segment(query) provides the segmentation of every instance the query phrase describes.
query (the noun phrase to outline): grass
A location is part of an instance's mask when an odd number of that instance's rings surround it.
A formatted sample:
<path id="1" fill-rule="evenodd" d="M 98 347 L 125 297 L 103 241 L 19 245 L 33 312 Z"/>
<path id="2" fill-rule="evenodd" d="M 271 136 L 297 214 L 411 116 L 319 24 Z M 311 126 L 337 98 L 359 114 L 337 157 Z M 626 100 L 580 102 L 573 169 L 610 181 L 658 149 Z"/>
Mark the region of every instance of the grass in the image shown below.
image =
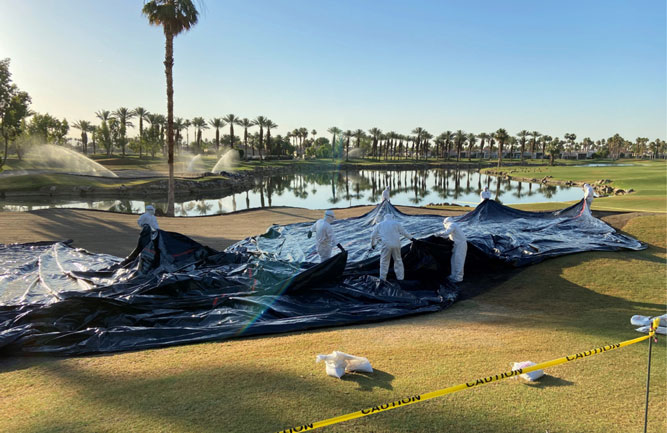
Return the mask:
<path id="1" fill-rule="evenodd" d="M 629 210 L 647 212 L 667 212 L 667 161 L 663 160 L 650 161 L 646 160 L 622 160 L 618 163 L 632 164 L 628 166 L 580 167 L 566 166 L 544 166 L 540 167 L 524 166 L 505 167 L 503 171 L 514 177 L 541 179 L 546 176 L 552 176 L 554 180 L 568 180 L 592 183 L 604 179 L 613 181 L 607 185 L 626 190 L 634 189 L 633 193 L 627 195 L 606 197 L 595 199 L 592 210 L 623 211 Z"/>
<path id="2" fill-rule="evenodd" d="M 647 251 L 591 252 L 556 258 L 491 280 L 479 274 L 469 276 L 468 287 L 487 286 L 485 293 L 457 303 L 442 312 L 377 323 L 120 354 L 59 359 L 1 359 L 0 368 L 0 431 L 15 432 L 161 431 L 214 432 L 225 431 L 268 432 L 339 415 L 508 370 L 511 362 L 530 360 L 537 363 L 638 336 L 628 321 L 633 314 L 654 315 L 665 313 L 667 216 L 650 215 L 616 220 L 625 232 L 649 244 Z M 647 344 L 643 343 L 549 369 L 546 377 L 533 384 L 511 379 L 323 429 L 330 432 L 606 432 L 641 431 L 646 377 Z M 667 354 L 664 336 L 654 345 L 649 432 L 667 431 Z M 376 371 L 372 374 L 349 374 L 338 380 L 325 376 L 323 364 L 315 364 L 315 355 L 337 350 L 368 357 Z"/>

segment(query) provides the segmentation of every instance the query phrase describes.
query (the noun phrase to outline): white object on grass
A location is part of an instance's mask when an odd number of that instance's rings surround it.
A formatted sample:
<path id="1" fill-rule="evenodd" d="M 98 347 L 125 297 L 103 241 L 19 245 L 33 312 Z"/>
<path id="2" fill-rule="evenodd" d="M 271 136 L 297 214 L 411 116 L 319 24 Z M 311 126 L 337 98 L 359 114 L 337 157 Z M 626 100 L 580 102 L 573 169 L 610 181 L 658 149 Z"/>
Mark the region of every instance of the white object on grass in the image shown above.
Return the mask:
<path id="1" fill-rule="evenodd" d="M 520 374 L 519 377 L 529 381 L 534 381 L 542 377 L 544 374 L 543 370 L 536 370 L 531 372 Z M 536 364 L 530 361 L 523 361 L 525 362 L 512 363 L 512 371 L 514 371 L 536 365 Z"/>
<path id="2" fill-rule="evenodd" d="M 316 362 L 324 361 L 326 365 L 326 371 L 327 375 L 338 378 L 341 378 L 346 372 L 355 371 L 372 373 L 373 371 L 370 363 L 367 358 L 359 357 L 341 352 L 337 351 L 333 351 L 330 355 L 317 355 Z"/>

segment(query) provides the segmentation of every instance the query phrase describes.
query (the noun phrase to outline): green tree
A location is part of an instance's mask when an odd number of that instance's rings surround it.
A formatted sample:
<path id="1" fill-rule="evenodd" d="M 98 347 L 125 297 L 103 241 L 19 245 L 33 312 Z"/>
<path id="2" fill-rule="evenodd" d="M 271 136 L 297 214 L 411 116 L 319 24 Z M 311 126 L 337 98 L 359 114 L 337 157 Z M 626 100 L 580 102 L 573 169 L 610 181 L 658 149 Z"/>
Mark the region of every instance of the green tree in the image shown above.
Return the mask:
<path id="1" fill-rule="evenodd" d="M 327 132 L 331 133 L 333 135 L 331 143 L 331 153 L 332 159 L 336 158 L 335 146 L 336 140 L 336 135 L 340 136 L 341 132 L 343 131 L 339 128 L 335 126 L 328 128 Z"/>
<path id="2" fill-rule="evenodd" d="M 471 161 L 471 157 L 477 138 L 475 134 L 471 133 L 467 135 L 468 147 L 468 160 Z"/>
<path id="3" fill-rule="evenodd" d="M 150 25 L 162 26 L 165 37 L 165 58 L 164 62 L 166 79 L 167 103 L 167 134 L 169 178 L 168 183 L 168 193 L 167 216 L 174 216 L 174 199 L 175 191 L 174 176 L 173 103 L 173 75 L 172 71 L 174 62 L 173 51 L 173 38 L 182 32 L 188 30 L 197 23 L 199 13 L 191 0 L 152 0 L 145 3 L 141 12 L 148 17 Z"/>
<path id="4" fill-rule="evenodd" d="M 530 134 L 532 138 L 531 143 L 531 153 L 534 154 L 535 154 L 535 150 L 538 138 L 541 136 L 541 133 L 537 131 L 532 131 Z"/>
<path id="5" fill-rule="evenodd" d="M 252 121 L 246 118 L 244 118 L 239 121 L 238 125 L 244 128 L 244 136 L 243 140 L 244 144 L 244 159 L 247 159 L 248 151 L 247 146 L 248 148 L 248 128 L 252 127 L 253 125 Z"/>
<path id="6" fill-rule="evenodd" d="M 486 143 L 490 138 L 490 135 L 486 133 L 483 132 L 477 135 L 480 140 L 480 148 L 481 152 L 480 161 L 483 157 L 484 149 L 484 147 Z"/>
<path id="7" fill-rule="evenodd" d="M 509 136 L 506 130 L 502 128 L 500 128 L 495 132 L 494 137 L 497 141 L 498 142 L 499 150 L 498 168 L 502 167 L 503 148 L 506 141 L 508 140 Z"/>
<path id="8" fill-rule="evenodd" d="M 239 117 L 233 114 L 229 114 L 223 118 L 224 123 L 225 121 L 229 126 L 230 130 L 231 142 L 233 143 L 235 142 L 234 135 L 234 125 L 239 123 L 240 119 Z"/>
<path id="9" fill-rule="evenodd" d="M 274 149 L 272 149 L 271 144 L 271 137 L 270 133 L 272 128 L 275 128 L 279 126 L 272 121 L 273 120 L 267 119 L 266 120 L 265 125 L 264 125 L 266 129 L 266 146 L 267 154 L 271 154 L 272 153 Z M 279 155 L 280 153 L 280 146 L 278 142 L 278 147 L 277 152 L 273 153 Z"/>
<path id="10" fill-rule="evenodd" d="M 260 158 L 260 162 L 261 161 L 263 160 L 262 155 L 263 140 L 264 136 L 263 134 L 264 132 L 264 128 L 266 124 L 268 119 L 266 117 L 262 116 L 258 116 L 253 122 L 253 124 L 259 126 L 258 144 L 257 146 Z"/>
<path id="11" fill-rule="evenodd" d="M 209 128 L 205 120 L 201 117 L 196 117 L 191 120 L 192 127 L 195 127 L 195 143 L 198 150 L 200 153 L 202 150 L 202 131 Z"/>
<path id="12" fill-rule="evenodd" d="M 454 140 L 457 152 L 457 162 L 460 161 L 460 156 L 462 149 L 463 145 L 465 142 L 467 137 L 465 132 L 461 130 L 457 130 L 455 134 L 454 135 Z"/>
<path id="13" fill-rule="evenodd" d="M 84 154 L 88 154 L 88 138 L 87 133 L 89 132 L 91 124 L 87 121 L 83 120 L 80 120 L 71 125 L 75 128 L 80 130 L 81 134 L 81 140 L 82 150 Z"/>
<path id="14" fill-rule="evenodd" d="M 219 118 L 214 118 L 209 120 L 209 124 L 214 128 L 215 128 L 215 139 L 216 153 L 219 152 L 220 138 L 220 128 L 224 127 L 226 123 L 223 119 Z"/>
<path id="15" fill-rule="evenodd" d="M 124 107 L 121 107 L 113 112 L 114 117 L 118 119 L 120 124 L 119 134 L 119 138 L 118 143 L 121 148 L 123 158 L 125 155 L 125 148 L 127 144 L 127 140 L 126 133 L 128 127 L 134 127 L 130 120 L 135 116 L 135 112 Z"/>
<path id="16" fill-rule="evenodd" d="M 520 150 L 521 154 L 520 159 L 522 164 L 524 161 L 524 155 L 525 147 L 527 140 L 527 136 L 531 134 L 526 130 L 521 130 L 517 135 L 519 138 Z"/>
<path id="17" fill-rule="evenodd" d="M 9 141 L 15 141 L 22 131 L 25 119 L 32 114 L 29 108 L 31 99 L 27 92 L 21 91 L 16 85 L 12 83 L 11 76 L 9 69 L 10 59 L 0 60 L 0 133 L 4 140 L 4 155 L 0 163 L 0 168 L 6 163 L 9 152 Z M 21 157 L 20 152 L 17 151 L 17 156 Z"/>
<path id="18" fill-rule="evenodd" d="M 144 107 L 138 107 L 133 110 L 135 115 L 139 121 L 139 158 L 142 159 L 142 146 L 143 140 L 142 140 L 144 132 L 143 123 L 147 118 L 150 113 Z"/>
<path id="19" fill-rule="evenodd" d="M 345 145 L 346 161 L 349 161 L 349 149 L 350 141 L 354 133 L 350 130 L 346 130 L 343 134 L 343 135 L 345 139 Z"/>
<path id="20" fill-rule="evenodd" d="M 556 137 L 550 141 L 547 146 L 546 150 L 550 157 L 550 165 L 553 166 L 554 164 L 555 157 L 559 155 L 563 152 L 563 141 Z"/>
<path id="21" fill-rule="evenodd" d="M 101 123 L 98 129 L 98 136 L 100 141 L 107 152 L 107 156 L 111 156 L 112 152 L 113 143 L 111 138 L 111 134 L 108 123 L 112 116 L 110 110 L 100 110 L 95 113 L 97 118 L 101 120 Z"/>

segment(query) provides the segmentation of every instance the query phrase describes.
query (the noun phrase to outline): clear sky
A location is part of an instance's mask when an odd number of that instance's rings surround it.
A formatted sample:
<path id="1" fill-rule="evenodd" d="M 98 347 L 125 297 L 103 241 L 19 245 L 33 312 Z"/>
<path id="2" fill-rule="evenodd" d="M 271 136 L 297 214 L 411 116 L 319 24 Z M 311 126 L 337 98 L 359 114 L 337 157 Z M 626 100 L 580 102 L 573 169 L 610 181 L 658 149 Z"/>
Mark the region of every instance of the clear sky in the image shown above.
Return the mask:
<path id="1" fill-rule="evenodd" d="M 449 129 L 476 133 L 504 128 L 514 135 L 523 128 L 561 137 L 567 132 L 598 139 L 618 133 L 633 141 L 637 136 L 667 139 L 666 19 L 665 0 L 619 1 L 615 0 L 557 1 L 282 0 L 197 1 L 201 14 L 198 25 L 175 39 L 175 116 L 187 118 L 201 116 L 207 119 L 233 113 L 250 119 L 263 114 L 278 124 L 277 134 L 299 127 L 317 130 L 320 136 L 331 126 L 354 130 L 373 127 L 406 134 L 419 125 L 435 135 Z M 71 120 L 95 120 L 95 110 L 142 106 L 153 112 L 166 113 L 163 32 L 141 15 L 142 0 L 0 0 L 0 58 L 10 57 L 14 82 L 33 97 L 32 110 Z"/>

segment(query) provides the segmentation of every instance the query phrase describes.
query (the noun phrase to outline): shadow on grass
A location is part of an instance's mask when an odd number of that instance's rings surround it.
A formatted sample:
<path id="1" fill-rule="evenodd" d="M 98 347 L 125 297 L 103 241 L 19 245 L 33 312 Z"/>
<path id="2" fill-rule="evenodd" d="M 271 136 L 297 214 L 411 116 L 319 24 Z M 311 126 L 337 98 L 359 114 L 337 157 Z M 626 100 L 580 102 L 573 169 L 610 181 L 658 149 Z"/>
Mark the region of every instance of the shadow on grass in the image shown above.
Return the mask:
<path id="1" fill-rule="evenodd" d="M 379 388 L 389 390 L 393 390 L 392 382 L 395 376 L 381 370 L 374 369 L 373 373 L 355 372 L 347 373 L 341 378 L 343 381 L 356 382 L 359 386 L 358 391 L 364 391 L 368 392 L 373 391 L 374 388 Z"/>
<path id="2" fill-rule="evenodd" d="M 528 386 L 532 388 L 541 388 L 539 389 L 554 387 L 572 386 L 575 383 L 573 382 L 550 375 L 546 374 L 538 380 L 533 382 L 524 382 L 524 385 Z"/>

